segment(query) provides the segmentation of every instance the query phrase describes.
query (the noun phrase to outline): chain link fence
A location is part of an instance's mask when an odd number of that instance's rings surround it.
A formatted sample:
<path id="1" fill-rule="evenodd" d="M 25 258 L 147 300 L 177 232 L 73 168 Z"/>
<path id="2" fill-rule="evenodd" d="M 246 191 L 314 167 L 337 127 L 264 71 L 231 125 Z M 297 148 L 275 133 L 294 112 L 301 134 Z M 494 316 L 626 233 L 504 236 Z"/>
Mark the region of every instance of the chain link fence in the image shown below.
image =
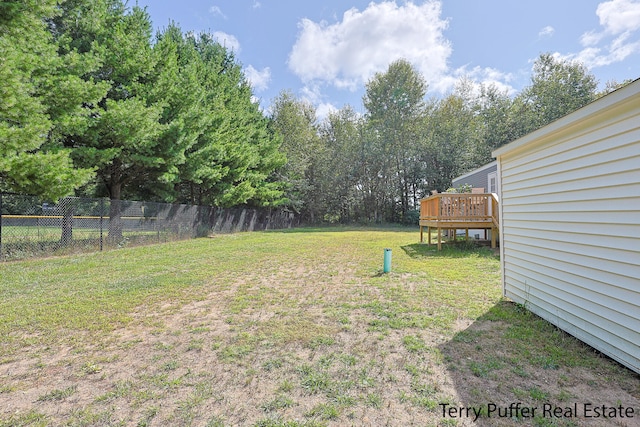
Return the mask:
<path id="1" fill-rule="evenodd" d="M 229 233 L 247 231 L 290 228 L 297 225 L 297 219 L 292 213 L 282 210 L 237 208 L 225 209 L 203 206 L 132 201 L 67 197 L 52 203 L 34 196 L 0 193 L 0 261 L 112 249 L 135 245 L 165 242 L 206 236 L 215 233 Z"/>

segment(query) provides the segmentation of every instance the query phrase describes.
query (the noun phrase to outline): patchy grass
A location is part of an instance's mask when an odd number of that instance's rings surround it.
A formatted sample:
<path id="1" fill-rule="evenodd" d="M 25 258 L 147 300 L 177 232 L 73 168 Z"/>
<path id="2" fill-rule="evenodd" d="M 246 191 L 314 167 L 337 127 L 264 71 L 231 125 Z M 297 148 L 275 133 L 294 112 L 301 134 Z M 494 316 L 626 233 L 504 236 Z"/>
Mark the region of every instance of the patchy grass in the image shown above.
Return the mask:
<path id="1" fill-rule="evenodd" d="M 63 400 L 72 395 L 77 391 L 77 386 L 71 386 L 61 390 L 53 390 L 38 398 L 38 401 L 59 401 Z"/>
<path id="2" fill-rule="evenodd" d="M 589 402 L 634 407 L 640 418 L 640 378 L 519 306 L 501 298 L 499 262 L 490 250 L 468 245 L 450 245 L 440 252 L 418 243 L 418 231 L 399 228 L 381 229 L 355 228 L 306 229 L 236 234 L 110 252 L 0 264 L 0 425 L 200 425 L 215 426 L 468 425 L 469 419 L 443 416 L 442 404 L 474 408 L 483 413 L 477 425 L 512 425 L 513 419 L 487 419 L 487 404 L 507 406 L 512 402 L 541 407 L 545 402 L 562 408 Z M 518 425 L 590 425 L 586 419 L 535 417 L 518 419 Z M 383 248 L 393 249 L 392 272 L 382 274 Z"/>

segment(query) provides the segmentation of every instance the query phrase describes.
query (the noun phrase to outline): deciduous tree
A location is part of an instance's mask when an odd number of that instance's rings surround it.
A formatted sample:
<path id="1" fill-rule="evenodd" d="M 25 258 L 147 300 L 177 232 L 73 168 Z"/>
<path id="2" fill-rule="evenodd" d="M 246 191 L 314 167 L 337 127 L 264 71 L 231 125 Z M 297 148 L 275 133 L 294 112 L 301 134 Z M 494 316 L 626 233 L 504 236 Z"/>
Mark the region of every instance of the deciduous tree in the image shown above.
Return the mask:
<path id="1" fill-rule="evenodd" d="M 427 86 L 422 76 L 406 60 L 399 60 L 390 64 L 386 72 L 376 74 L 367 84 L 363 102 L 367 112 L 367 120 L 376 138 L 377 146 L 376 153 L 382 157 L 382 167 L 380 173 L 383 190 L 379 195 L 389 207 L 384 220 L 403 220 L 410 210 L 416 208 L 413 204 L 412 174 L 415 170 L 414 166 L 421 146 L 420 135 L 420 127 L 425 113 L 425 97 Z"/>
<path id="2" fill-rule="evenodd" d="M 580 108 L 596 98 L 597 81 L 582 63 L 557 58 L 548 53 L 543 53 L 534 64 L 531 85 L 524 89 L 521 94 L 522 99 L 531 110 L 531 114 L 521 116 L 520 120 L 530 120 L 530 125 L 526 131 L 530 132 Z"/>
<path id="3" fill-rule="evenodd" d="M 310 103 L 296 99 L 290 92 L 282 91 L 274 101 L 271 107 L 271 117 L 273 130 L 282 138 L 281 151 L 285 154 L 287 161 L 278 171 L 280 178 L 286 187 L 287 206 L 293 210 L 306 216 L 313 222 L 318 218 L 320 207 L 318 201 L 320 195 L 314 183 L 317 179 L 314 165 L 320 149 L 318 133 L 318 126 L 315 108 Z"/>

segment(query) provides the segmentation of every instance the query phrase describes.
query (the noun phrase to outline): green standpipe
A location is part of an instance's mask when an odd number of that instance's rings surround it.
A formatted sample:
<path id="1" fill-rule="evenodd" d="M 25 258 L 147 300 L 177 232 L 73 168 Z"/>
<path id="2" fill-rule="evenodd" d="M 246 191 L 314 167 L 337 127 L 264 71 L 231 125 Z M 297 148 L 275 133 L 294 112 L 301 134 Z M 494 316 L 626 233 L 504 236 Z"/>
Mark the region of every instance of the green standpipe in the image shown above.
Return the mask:
<path id="1" fill-rule="evenodd" d="M 391 271 L 391 268 L 392 250 L 387 248 L 385 249 L 384 250 L 384 256 L 383 273 L 387 273 Z"/>

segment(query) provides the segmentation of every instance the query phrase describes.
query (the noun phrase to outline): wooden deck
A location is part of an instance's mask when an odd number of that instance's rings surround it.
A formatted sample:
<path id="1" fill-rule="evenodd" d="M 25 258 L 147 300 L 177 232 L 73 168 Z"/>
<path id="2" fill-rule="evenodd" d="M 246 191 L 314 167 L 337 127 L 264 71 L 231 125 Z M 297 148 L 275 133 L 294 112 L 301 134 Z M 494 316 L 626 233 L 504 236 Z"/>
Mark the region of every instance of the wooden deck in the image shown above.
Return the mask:
<path id="1" fill-rule="evenodd" d="M 437 240 L 438 250 L 441 250 L 442 230 L 455 230 L 464 229 L 468 240 L 469 229 L 484 229 L 486 234 L 486 230 L 491 230 L 491 247 L 496 248 L 496 238 L 499 227 L 499 206 L 497 196 L 491 193 L 441 193 L 421 200 L 419 226 L 420 224 L 420 241 L 423 242 L 423 227 L 427 228 L 427 243 L 431 245 L 431 229 L 437 229 Z"/>

